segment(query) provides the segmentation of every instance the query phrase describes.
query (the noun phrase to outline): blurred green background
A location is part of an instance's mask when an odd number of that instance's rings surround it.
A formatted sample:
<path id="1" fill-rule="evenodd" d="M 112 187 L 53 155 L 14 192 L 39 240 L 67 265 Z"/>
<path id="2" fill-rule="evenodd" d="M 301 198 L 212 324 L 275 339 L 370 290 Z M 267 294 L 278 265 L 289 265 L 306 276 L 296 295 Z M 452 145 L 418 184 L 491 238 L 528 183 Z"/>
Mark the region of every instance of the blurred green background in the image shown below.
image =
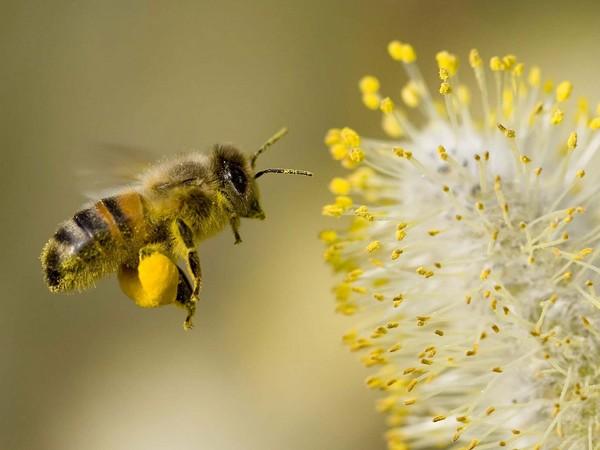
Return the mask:
<path id="1" fill-rule="evenodd" d="M 330 273 L 322 261 L 317 232 L 332 222 L 320 217 L 320 208 L 329 198 L 326 187 L 330 177 L 341 172 L 330 159 L 321 141 L 328 126 L 350 125 L 367 134 L 379 135 L 379 116 L 363 109 L 355 83 L 365 72 L 380 75 L 387 93 L 397 93 L 404 79 L 397 65 L 389 60 L 384 47 L 393 37 L 411 42 L 417 49 L 423 72 L 432 83 L 436 77 L 434 53 L 444 48 L 465 57 L 474 45 L 486 56 L 514 52 L 527 62 L 539 63 L 555 79 L 571 78 L 578 94 L 586 93 L 597 100 L 600 3 L 595 2 L 371 1 L 206 0 L 202 1 L 28 1 L 0 2 L 0 181 L 2 238 L 0 325 L 0 449 L 94 450 L 99 449 L 383 449 L 384 420 L 374 412 L 374 395 L 362 386 L 367 372 L 341 347 L 340 334 L 354 322 L 334 315 Z M 109 142 L 152 149 L 157 156 L 192 148 L 205 149 L 215 142 L 233 142 L 250 152 L 282 125 L 290 127 L 290 135 L 260 160 L 260 166 L 286 166 L 314 170 L 315 178 L 275 177 L 260 179 L 267 222 L 242 222 L 243 245 L 234 247 L 229 230 L 200 247 L 205 282 L 194 331 L 182 332 L 183 312 L 177 309 L 139 310 L 119 292 L 114 278 L 100 283 L 95 290 L 72 296 L 51 296 L 42 281 L 37 254 L 58 223 L 72 215 L 83 202 L 76 174 L 79 162 L 91 160 L 97 144 Z"/>

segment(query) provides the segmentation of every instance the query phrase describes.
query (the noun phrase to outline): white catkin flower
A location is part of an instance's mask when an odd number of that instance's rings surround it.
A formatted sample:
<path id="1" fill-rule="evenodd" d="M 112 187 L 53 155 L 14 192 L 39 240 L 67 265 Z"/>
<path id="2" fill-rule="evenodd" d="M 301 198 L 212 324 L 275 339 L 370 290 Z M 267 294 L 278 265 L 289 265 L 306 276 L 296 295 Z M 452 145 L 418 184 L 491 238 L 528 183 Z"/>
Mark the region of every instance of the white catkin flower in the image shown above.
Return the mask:
<path id="1" fill-rule="evenodd" d="M 438 93 L 428 92 L 416 64 L 416 54 L 410 45 L 394 41 L 388 47 L 391 57 L 402 63 L 409 79 L 400 93 L 404 107 L 380 95 L 379 80 L 369 75 L 359 82 L 366 107 L 383 110 L 383 128 L 394 140 L 363 139 L 352 128 L 331 129 L 325 140 L 331 152 L 352 174 L 332 180 L 329 188 L 337 197 L 322 213 L 342 219 L 341 229 L 322 231 L 321 238 L 327 245 L 325 258 L 341 276 L 334 289 L 338 312 L 355 317 L 358 322 L 343 339 L 352 351 L 360 352 L 364 364 L 377 370 L 365 381 L 368 387 L 385 392 L 378 408 L 387 414 L 390 428 L 386 438 L 390 449 L 600 449 L 600 297 L 595 288 L 600 270 L 600 151 L 600 117 L 591 117 L 585 99 L 571 104 L 572 83 L 542 83 L 539 69 L 534 67 L 524 76 L 524 66 L 512 55 L 492 58 L 488 70 L 475 49 L 468 55 L 478 92 L 471 103 L 469 91 L 459 80 L 457 56 L 444 51 L 437 54 L 441 84 Z M 407 119 L 406 107 L 425 118 L 418 127 Z"/>

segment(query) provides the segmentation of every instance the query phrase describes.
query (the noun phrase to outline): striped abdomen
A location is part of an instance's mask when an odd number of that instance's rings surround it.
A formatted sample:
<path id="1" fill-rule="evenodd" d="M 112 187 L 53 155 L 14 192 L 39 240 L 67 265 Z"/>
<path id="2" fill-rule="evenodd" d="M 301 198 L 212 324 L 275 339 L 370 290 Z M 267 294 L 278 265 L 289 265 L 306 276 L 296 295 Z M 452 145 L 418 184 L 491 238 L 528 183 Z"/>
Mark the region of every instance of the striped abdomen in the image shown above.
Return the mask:
<path id="1" fill-rule="evenodd" d="M 144 239 L 146 232 L 143 198 L 136 191 L 99 200 L 94 205 L 75 214 L 73 218 L 62 224 L 44 248 L 41 257 L 45 278 L 49 288 L 53 292 L 85 289 L 103 275 L 116 271 L 121 264 L 135 248 L 130 248 Z"/>

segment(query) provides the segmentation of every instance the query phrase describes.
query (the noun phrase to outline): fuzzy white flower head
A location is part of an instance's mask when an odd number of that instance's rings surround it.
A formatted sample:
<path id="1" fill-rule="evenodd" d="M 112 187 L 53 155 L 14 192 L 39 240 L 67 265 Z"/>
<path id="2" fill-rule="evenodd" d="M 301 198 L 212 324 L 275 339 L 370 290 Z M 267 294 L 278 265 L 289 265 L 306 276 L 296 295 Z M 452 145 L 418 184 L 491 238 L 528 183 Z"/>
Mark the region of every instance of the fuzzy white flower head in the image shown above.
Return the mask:
<path id="1" fill-rule="evenodd" d="M 331 130 L 325 138 L 333 156 L 353 173 L 333 180 L 329 187 L 338 198 L 323 209 L 324 214 L 337 217 L 348 216 L 343 229 L 322 231 L 321 237 L 328 245 L 324 258 L 342 275 L 334 290 L 338 311 L 361 320 L 343 339 L 353 351 L 361 352 L 364 365 L 379 369 L 366 380 L 368 387 L 386 392 L 378 407 L 389 415 L 389 448 L 465 448 L 600 449 L 600 298 L 594 287 L 600 272 L 600 185 L 595 181 L 600 173 L 600 118 L 591 118 L 585 99 L 572 106 L 570 82 L 542 84 L 539 69 L 533 67 L 525 77 L 524 66 L 512 55 L 491 58 L 489 72 L 475 49 L 468 57 L 479 92 L 472 109 L 468 89 L 459 82 L 458 57 L 445 51 L 437 54 L 441 82 L 438 94 L 430 95 L 415 63 L 416 54 L 410 45 L 394 41 L 387 47 L 392 58 L 402 62 L 409 79 L 400 94 L 406 108 L 415 109 L 426 119 L 420 128 L 408 121 L 404 108 L 381 96 L 379 81 L 370 75 L 359 82 L 366 107 L 383 110 L 383 127 L 394 141 L 365 139 L 349 128 Z"/>

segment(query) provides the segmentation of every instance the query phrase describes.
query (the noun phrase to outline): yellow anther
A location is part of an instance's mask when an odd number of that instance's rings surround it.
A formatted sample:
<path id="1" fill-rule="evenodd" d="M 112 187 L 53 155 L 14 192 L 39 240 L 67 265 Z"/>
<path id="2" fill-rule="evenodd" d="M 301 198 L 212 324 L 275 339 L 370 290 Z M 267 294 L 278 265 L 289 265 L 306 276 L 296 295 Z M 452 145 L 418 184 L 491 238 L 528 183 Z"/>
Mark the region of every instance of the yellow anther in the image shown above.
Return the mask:
<path id="1" fill-rule="evenodd" d="M 522 75 L 524 71 L 524 64 L 522 63 L 517 63 L 513 69 L 513 75 L 517 77 L 523 76 Z"/>
<path id="2" fill-rule="evenodd" d="M 392 260 L 396 260 L 402 255 L 403 251 L 402 249 L 395 249 L 392 251 L 391 258 Z"/>
<path id="3" fill-rule="evenodd" d="M 442 415 L 438 415 L 438 416 L 433 417 L 432 421 L 435 422 L 437 422 L 442 421 L 446 419 L 446 416 Z"/>
<path id="4" fill-rule="evenodd" d="M 517 59 L 515 55 L 511 54 L 506 54 L 502 59 L 502 61 L 504 65 L 505 70 L 509 70 L 513 68 L 516 64 Z"/>
<path id="5" fill-rule="evenodd" d="M 480 442 L 476 439 L 472 439 L 469 444 L 465 449 L 466 450 L 473 450 L 479 443 Z"/>
<path id="6" fill-rule="evenodd" d="M 495 56 L 490 59 L 490 69 L 495 72 L 502 71 L 505 69 L 505 65 L 501 58 L 497 56 Z"/>
<path id="7" fill-rule="evenodd" d="M 498 373 L 503 373 L 503 369 L 500 367 L 494 367 L 492 370 L 493 372 Z"/>
<path id="8" fill-rule="evenodd" d="M 338 236 L 336 231 L 332 230 L 324 230 L 319 233 L 319 239 L 324 242 L 328 244 L 332 244 L 338 240 Z"/>
<path id="9" fill-rule="evenodd" d="M 341 130 L 337 128 L 331 128 L 333 129 L 329 129 L 325 137 L 324 142 L 327 146 L 332 146 L 341 142 Z"/>
<path id="10" fill-rule="evenodd" d="M 552 114 L 550 119 L 551 123 L 555 125 L 560 124 L 563 120 L 564 116 L 564 112 L 563 111 L 559 109 L 555 109 Z"/>
<path id="11" fill-rule="evenodd" d="M 450 75 L 449 76 L 448 70 L 444 68 L 440 68 L 439 71 L 439 77 L 441 81 L 446 81 L 448 80 Z"/>
<path id="12" fill-rule="evenodd" d="M 439 336 L 442 337 L 440 336 L 444 336 L 444 331 L 442 330 L 438 330 L 440 329 L 436 330 L 435 329 L 434 333 Z"/>
<path id="13" fill-rule="evenodd" d="M 376 240 L 371 242 L 367 245 L 366 250 L 369 253 L 373 253 L 381 249 L 382 245 L 380 241 L 379 241 Z"/>
<path id="14" fill-rule="evenodd" d="M 388 43 L 388 52 L 392 58 L 397 61 L 401 61 L 405 63 L 413 63 L 416 59 L 416 54 L 413 48 L 410 44 L 404 44 L 399 41 L 395 40 Z"/>
<path id="15" fill-rule="evenodd" d="M 544 83 L 542 88 L 545 93 L 547 94 L 551 94 L 554 88 L 554 84 L 552 80 L 546 80 Z"/>
<path id="16" fill-rule="evenodd" d="M 567 143 L 567 147 L 569 150 L 573 150 L 576 148 L 577 144 L 577 139 L 578 137 L 576 132 L 571 132 L 568 138 Z"/>
<path id="17" fill-rule="evenodd" d="M 360 144 L 360 136 L 352 129 L 348 127 L 346 127 L 341 130 L 341 137 L 344 143 L 350 147 L 358 147 Z"/>
<path id="18" fill-rule="evenodd" d="M 512 130 L 507 128 L 503 125 L 499 123 L 498 122 L 497 126 L 500 131 L 508 138 L 514 138 L 516 137 L 516 133 L 515 130 Z"/>
<path id="19" fill-rule="evenodd" d="M 396 344 L 394 345 L 388 349 L 388 352 L 392 353 L 397 351 L 401 349 L 401 345 L 400 344 Z"/>
<path id="20" fill-rule="evenodd" d="M 416 379 L 412 379 L 407 385 L 407 391 L 410 392 L 415 388 L 418 382 L 418 380 Z"/>
<path id="21" fill-rule="evenodd" d="M 589 124 L 589 128 L 593 129 L 591 130 L 596 130 L 600 129 L 600 116 L 598 117 L 596 117 L 590 120 Z"/>
<path id="22" fill-rule="evenodd" d="M 378 92 L 380 88 L 380 82 L 376 77 L 369 75 L 362 77 L 359 83 L 359 87 L 360 91 L 364 94 L 373 94 Z"/>
<path id="23" fill-rule="evenodd" d="M 424 277 L 425 278 L 429 278 L 433 276 L 434 274 L 434 272 L 425 268 L 426 267 L 420 266 L 416 269 L 416 273 Z"/>
<path id="24" fill-rule="evenodd" d="M 477 49 L 471 49 L 469 55 L 469 62 L 472 68 L 477 68 L 482 66 L 483 62 L 481 57 Z"/>
<path id="25" fill-rule="evenodd" d="M 437 152 L 440 158 L 441 159 L 445 161 L 448 160 L 449 157 L 446 150 L 443 146 L 439 145 L 437 149 Z M 446 191 L 446 189 L 443 190 Z"/>
<path id="26" fill-rule="evenodd" d="M 459 100 L 460 103 L 464 105 L 469 105 L 471 100 L 471 95 L 469 90 L 467 86 L 461 84 L 461 85 L 458 86 L 457 92 L 457 96 Z"/>
<path id="27" fill-rule="evenodd" d="M 420 102 L 420 98 L 419 91 L 418 87 L 415 82 L 411 80 L 403 87 L 401 91 L 401 95 L 402 99 L 407 106 L 414 108 L 418 106 Z"/>
<path id="28" fill-rule="evenodd" d="M 359 279 L 363 274 L 364 272 L 360 269 L 355 269 L 351 271 L 346 275 L 346 282 L 350 283 L 355 281 Z"/>
<path id="29" fill-rule="evenodd" d="M 385 114 L 389 114 L 393 112 L 395 106 L 393 101 L 389 97 L 385 97 L 387 98 L 382 99 L 380 104 L 380 108 Z"/>
<path id="30" fill-rule="evenodd" d="M 382 127 L 387 135 L 393 138 L 398 138 L 404 135 L 404 131 L 396 117 L 394 115 L 384 114 L 382 116 Z"/>
<path id="31" fill-rule="evenodd" d="M 534 173 L 536 176 L 540 176 L 543 170 L 541 167 L 538 167 L 534 169 Z"/>
<path id="32" fill-rule="evenodd" d="M 333 194 L 338 195 L 344 195 L 348 194 L 351 188 L 351 183 L 346 179 L 340 177 L 336 177 L 331 180 L 329 185 L 329 189 Z"/>
<path id="33" fill-rule="evenodd" d="M 520 161 L 524 164 L 528 164 L 532 161 L 531 160 L 528 156 L 524 155 L 521 155 L 520 157 Z"/>
<path id="34" fill-rule="evenodd" d="M 436 54 L 436 60 L 440 69 L 445 69 L 450 77 L 456 74 L 458 67 L 458 61 L 457 56 L 446 51 L 441 51 Z"/>
<path id="35" fill-rule="evenodd" d="M 338 217 L 342 215 L 344 213 L 344 209 L 341 207 L 336 205 L 330 204 L 328 205 L 323 206 L 322 210 L 322 214 L 326 216 Z"/>
<path id="36" fill-rule="evenodd" d="M 481 211 L 485 210 L 485 205 L 481 202 L 476 202 L 475 207 L 476 205 L 477 210 Z"/>
<path id="37" fill-rule="evenodd" d="M 558 102 L 562 102 L 567 100 L 570 96 L 572 92 L 573 86 L 571 82 L 569 81 L 563 81 L 557 86 L 556 91 L 556 99 Z"/>
<path id="38" fill-rule="evenodd" d="M 412 45 L 408 44 L 404 44 L 402 47 L 401 51 L 402 55 L 402 61 L 405 63 L 411 63 L 415 61 L 416 59 L 416 53 Z"/>
<path id="39" fill-rule="evenodd" d="M 533 66 L 530 70 L 528 76 L 528 80 L 529 84 L 533 87 L 539 87 L 541 82 L 541 71 L 539 67 L 535 66 Z"/>
<path id="40" fill-rule="evenodd" d="M 348 154 L 348 150 L 347 146 L 343 144 L 338 143 L 333 145 L 330 148 L 330 153 L 334 160 L 341 160 L 345 158 Z"/>
<path id="41" fill-rule="evenodd" d="M 350 158 L 354 163 L 358 163 L 362 161 L 363 161 L 365 156 L 363 151 L 359 148 L 353 148 L 350 152 Z"/>
<path id="42" fill-rule="evenodd" d="M 400 147 L 397 147 L 393 149 L 396 156 L 407 159 L 408 160 L 412 159 L 412 152 L 410 151 L 408 151 Z"/>
<path id="43" fill-rule="evenodd" d="M 441 230 L 436 229 L 432 229 L 427 231 L 428 235 L 432 237 L 437 236 L 440 232 L 441 234 Z"/>
<path id="44" fill-rule="evenodd" d="M 376 110 L 379 108 L 380 102 L 380 98 L 378 94 L 374 93 L 365 93 L 367 94 L 363 94 L 362 99 L 363 103 L 368 109 L 372 110 Z"/>
<path id="45" fill-rule="evenodd" d="M 445 95 L 450 94 L 452 91 L 452 89 L 449 83 L 445 82 L 442 82 L 440 85 L 439 92 L 440 94 Z"/>
<path id="46" fill-rule="evenodd" d="M 576 176 L 579 178 L 581 178 L 585 177 L 586 174 L 585 170 L 581 169 L 576 172 Z"/>
<path id="47" fill-rule="evenodd" d="M 498 325 L 494 324 L 491 326 L 492 330 L 496 333 L 499 333 L 500 331 L 500 329 Z"/>
<path id="48" fill-rule="evenodd" d="M 412 399 L 407 399 L 403 401 L 404 405 L 408 406 L 412 405 L 416 403 L 416 399 L 414 398 L 410 398 Z"/>
<path id="49" fill-rule="evenodd" d="M 351 198 L 347 196 L 344 196 L 340 195 L 342 196 L 337 196 L 335 200 L 335 205 L 340 207 L 346 209 L 352 206 L 353 202 Z"/>

